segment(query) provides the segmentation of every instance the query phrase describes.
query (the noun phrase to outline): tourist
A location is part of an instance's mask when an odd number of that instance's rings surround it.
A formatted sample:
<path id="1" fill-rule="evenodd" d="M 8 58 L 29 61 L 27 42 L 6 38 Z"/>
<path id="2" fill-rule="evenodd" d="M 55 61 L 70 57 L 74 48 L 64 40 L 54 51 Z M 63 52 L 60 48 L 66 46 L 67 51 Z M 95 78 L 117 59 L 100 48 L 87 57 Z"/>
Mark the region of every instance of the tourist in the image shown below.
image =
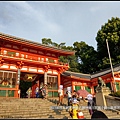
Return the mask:
<path id="1" fill-rule="evenodd" d="M 46 83 L 45 85 L 45 93 L 46 91 L 45 99 L 49 98 L 48 97 L 48 88 Z"/>
<path id="2" fill-rule="evenodd" d="M 37 86 L 35 90 L 36 98 L 39 98 L 39 87 Z"/>
<path id="3" fill-rule="evenodd" d="M 68 106 L 70 106 L 70 100 L 72 99 L 72 95 L 71 91 L 67 91 L 66 94 L 67 94 Z"/>
<path id="4" fill-rule="evenodd" d="M 93 95 L 92 94 L 88 94 L 87 97 L 88 103 L 88 107 L 90 115 L 92 115 L 94 111 L 94 106 L 95 104 L 93 100 Z"/>
<path id="5" fill-rule="evenodd" d="M 31 97 L 31 93 L 32 91 L 30 87 L 27 91 L 27 97 L 30 98 Z"/>
<path id="6" fill-rule="evenodd" d="M 71 101 L 73 102 L 74 100 L 78 100 L 77 99 L 76 95 L 73 95 Z"/>
<path id="7" fill-rule="evenodd" d="M 78 95 L 76 90 L 74 90 L 72 94 L 73 95 L 71 96 L 76 95 L 77 99 L 78 97 Z"/>
<path id="8" fill-rule="evenodd" d="M 47 86 L 45 83 L 44 85 L 41 90 L 42 90 L 42 94 L 43 98 L 44 99 L 48 98 L 46 97 L 47 95 L 46 93 L 47 89 L 46 85 Z"/>
<path id="9" fill-rule="evenodd" d="M 39 98 L 43 98 L 42 92 L 42 88 L 40 89 L 39 90 Z"/>
<path id="10" fill-rule="evenodd" d="M 59 100 L 58 105 L 61 105 L 59 104 L 63 105 L 63 95 L 64 97 L 63 92 L 63 88 L 60 88 L 60 86 L 58 92 Z"/>
<path id="11" fill-rule="evenodd" d="M 79 113 L 77 111 L 79 107 L 78 103 L 80 103 L 76 100 L 78 99 L 73 99 L 72 104 L 72 105 L 69 110 L 70 115 L 72 118 L 73 119 L 78 119 L 77 113 Z M 74 97 L 76 96 L 74 95 L 73 95 Z"/>

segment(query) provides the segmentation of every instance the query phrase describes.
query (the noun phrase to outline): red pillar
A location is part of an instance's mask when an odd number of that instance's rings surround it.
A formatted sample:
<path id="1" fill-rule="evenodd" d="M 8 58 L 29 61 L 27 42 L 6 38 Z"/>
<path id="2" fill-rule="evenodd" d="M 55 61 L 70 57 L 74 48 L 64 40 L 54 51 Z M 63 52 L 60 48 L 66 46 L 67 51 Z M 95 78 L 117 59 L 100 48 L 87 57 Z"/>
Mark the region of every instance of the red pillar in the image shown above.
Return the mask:
<path id="1" fill-rule="evenodd" d="M 95 94 L 94 87 L 94 86 L 89 87 L 91 88 L 91 94 L 95 95 L 93 94 Z"/>
<path id="2" fill-rule="evenodd" d="M 74 84 L 72 80 L 72 94 L 74 90 Z"/>
<path id="3" fill-rule="evenodd" d="M 60 79 L 60 73 L 58 73 L 58 90 L 60 85 L 61 84 Z"/>
<path id="4" fill-rule="evenodd" d="M 35 96 L 35 91 L 36 85 L 34 81 L 32 83 L 32 98 L 36 97 Z"/>

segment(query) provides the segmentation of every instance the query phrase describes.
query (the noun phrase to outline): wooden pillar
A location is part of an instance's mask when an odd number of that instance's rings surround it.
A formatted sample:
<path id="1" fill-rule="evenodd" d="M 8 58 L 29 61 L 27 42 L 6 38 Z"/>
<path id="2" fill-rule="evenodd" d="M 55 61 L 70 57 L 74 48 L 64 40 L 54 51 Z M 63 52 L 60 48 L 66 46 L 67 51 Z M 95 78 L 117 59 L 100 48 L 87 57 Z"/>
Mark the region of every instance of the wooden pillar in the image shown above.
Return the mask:
<path id="1" fill-rule="evenodd" d="M 94 87 L 94 86 L 89 87 L 91 88 L 91 94 L 95 94 Z"/>
<path id="2" fill-rule="evenodd" d="M 60 73 L 58 73 L 58 90 L 60 85 L 61 84 L 60 79 Z"/>
<path id="3" fill-rule="evenodd" d="M 75 89 L 75 86 L 73 80 L 72 83 L 72 94 Z"/>
<path id="4" fill-rule="evenodd" d="M 17 62 L 17 65 L 16 66 L 18 70 L 17 73 L 17 82 L 16 89 L 17 89 L 15 93 L 15 97 L 19 98 L 19 93 L 18 95 L 19 91 L 20 79 L 21 69 L 24 64 L 22 61 Z"/>
<path id="5" fill-rule="evenodd" d="M 45 66 L 44 67 L 44 84 L 47 84 L 47 72 L 50 67 L 49 66 L 49 65 Z"/>
<path id="6" fill-rule="evenodd" d="M 17 77 L 17 81 L 15 82 L 17 82 L 16 86 L 15 97 L 20 98 L 19 95 L 20 97 L 19 93 L 19 89 L 20 81 L 20 76 L 21 72 L 19 67 L 18 66 Z"/>
<path id="7" fill-rule="evenodd" d="M 45 70 L 44 75 L 44 84 L 47 84 L 47 72 Z"/>

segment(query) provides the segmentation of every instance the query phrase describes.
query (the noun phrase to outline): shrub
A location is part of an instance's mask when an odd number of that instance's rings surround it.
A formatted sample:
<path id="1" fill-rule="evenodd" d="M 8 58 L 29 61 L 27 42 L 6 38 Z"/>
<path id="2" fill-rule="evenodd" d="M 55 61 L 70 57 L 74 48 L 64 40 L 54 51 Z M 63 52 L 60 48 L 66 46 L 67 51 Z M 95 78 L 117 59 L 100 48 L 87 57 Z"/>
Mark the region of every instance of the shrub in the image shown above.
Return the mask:
<path id="1" fill-rule="evenodd" d="M 119 91 L 109 94 L 111 96 L 120 97 L 120 90 L 117 90 Z"/>
<path id="2" fill-rule="evenodd" d="M 115 98 L 116 97 L 120 97 L 120 90 L 118 90 L 118 91 L 114 93 Z"/>

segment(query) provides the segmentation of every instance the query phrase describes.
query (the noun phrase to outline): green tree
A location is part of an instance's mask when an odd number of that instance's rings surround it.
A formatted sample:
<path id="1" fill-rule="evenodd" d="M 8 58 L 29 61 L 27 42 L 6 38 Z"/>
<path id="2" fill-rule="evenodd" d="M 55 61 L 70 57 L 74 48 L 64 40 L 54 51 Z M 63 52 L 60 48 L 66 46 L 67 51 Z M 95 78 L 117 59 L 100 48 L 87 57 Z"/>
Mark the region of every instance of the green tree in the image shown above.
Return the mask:
<path id="1" fill-rule="evenodd" d="M 73 55 L 69 56 L 65 57 L 67 56 L 61 56 L 59 57 L 59 61 L 65 63 L 69 63 L 69 69 L 67 70 L 74 72 L 79 72 L 79 65 L 76 55 Z M 69 50 L 73 51 L 73 47 L 71 46 L 66 46 L 68 47 L 64 46 L 61 48 L 65 50 Z"/>
<path id="2" fill-rule="evenodd" d="M 83 73 L 88 73 L 86 74 L 92 73 L 99 70 L 98 66 L 99 60 L 96 58 L 98 58 L 97 53 L 92 46 L 87 45 L 85 42 L 81 41 L 82 42 L 74 42 L 73 47 L 74 45 L 74 49 L 76 52 L 75 54 L 79 63 L 79 71 Z"/>
<path id="3" fill-rule="evenodd" d="M 111 58 L 113 65 L 120 63 L 120 18 L 116 17 L 117 18 L 111 17 L 113 18 L 107 20 L 109 21 L 103 25 L 102 26 L 101 28 L 97 33 L 96 39 L 97 43 L 97 50 L 100 62 L 99 67 L 102 69 L 110 67 L 110 65 L 108 53 L 106 41 L 107 38 L 108 41 L 109 49 L 111 57 Z"/>
<path id="4" fill-rule="evenodd" d="M 42 40 L 42 44 L 51 45 L 52 45 L 52 42 L 50 38 L 46 39 L 48 38 L 43 38 Z"/>
<path id="5" fill-rule="evenodd" d="M 79 65 L 77 59 L 78 58 L 74 55 L 70 56 L 60 56 L 59 58 L 59 62 L 68 63 L 69 63 L 69 67 L 71 67 L 67 70 L 74 72 L 79 72 Z M 51 45 L 51 46 L 66 50 L 70 50 L 73 51 L 73 47 L 71 46 L 65 46 L 65 43 L 64 42 L 59 44 L 54 42 L 53 43 L 51 39 L 43 38 L 42 40 L 42 44 Z"/>

